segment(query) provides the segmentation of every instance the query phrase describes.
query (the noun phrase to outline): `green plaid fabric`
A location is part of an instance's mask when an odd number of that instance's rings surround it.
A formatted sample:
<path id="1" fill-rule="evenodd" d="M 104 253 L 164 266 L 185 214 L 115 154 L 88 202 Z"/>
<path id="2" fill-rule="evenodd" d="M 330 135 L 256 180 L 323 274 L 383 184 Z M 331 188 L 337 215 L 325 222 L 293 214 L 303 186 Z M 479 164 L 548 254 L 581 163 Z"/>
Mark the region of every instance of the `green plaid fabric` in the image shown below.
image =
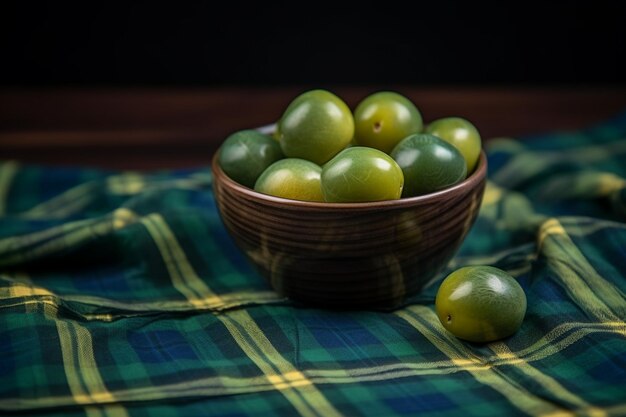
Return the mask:
<path id="1" fill-rule="evenodd" d="M 489 182 L 478 220 L 448 271 L 469 264 L 490 264 L 506 270 L 519 279 L 528 296 L 528 311 L 521 329 L 511 338 L 481 346 L 456 340 L 438 323 L 433 305 L 437 282 L 396 311 L 329 311 L 296 306 L 276 295 L 262 278 L 253 271 L 223 229 L 211 191 L 211 177 L 208 167 L 172 172 L 110 172 L 99 170 L 31 166 L 9 161 L 0 166 L 0 412 L 11 415 L 106 416 L 258 416 L 395 416 L 626 415 L 626 118 L 625 114 L 609 122 L 579 132 L 551 133 L 522 140 L 499 139 L 488 142 Z"/>

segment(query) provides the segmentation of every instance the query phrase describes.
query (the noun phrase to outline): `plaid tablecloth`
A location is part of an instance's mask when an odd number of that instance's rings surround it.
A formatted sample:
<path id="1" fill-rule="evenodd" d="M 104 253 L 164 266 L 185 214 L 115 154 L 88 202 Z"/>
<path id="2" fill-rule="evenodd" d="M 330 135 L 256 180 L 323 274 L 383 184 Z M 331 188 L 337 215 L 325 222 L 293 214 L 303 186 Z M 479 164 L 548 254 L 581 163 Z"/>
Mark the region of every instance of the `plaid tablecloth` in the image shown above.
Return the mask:
<path id="1" fill-rule="evenodd" d="M 507 339 L 481 346 L 456 340 L 441 327 L 432 308 L 438 282 L 396 311 L 327 311 L 296 306 L 276 295 L 264 280 L 251 269 L 224 230 L 214 204 L 209 167 L 173 172 L 107 172 L 101 170 L 31 166 L 9 161 L 0 164 L 0 413 L 13 415 L 104 416 L 258 416 L 395 416 L 626 415 L 626 113 L 606 123 L 576 132 L 554 132 L 521 140 L 499 139 L 488 143 L 489 182 L 478 221 L 447 271 L 469 264 L 490 264 L 506 270 L 519 279 L 528 297 L 528 312 L 520 332 Z"/>

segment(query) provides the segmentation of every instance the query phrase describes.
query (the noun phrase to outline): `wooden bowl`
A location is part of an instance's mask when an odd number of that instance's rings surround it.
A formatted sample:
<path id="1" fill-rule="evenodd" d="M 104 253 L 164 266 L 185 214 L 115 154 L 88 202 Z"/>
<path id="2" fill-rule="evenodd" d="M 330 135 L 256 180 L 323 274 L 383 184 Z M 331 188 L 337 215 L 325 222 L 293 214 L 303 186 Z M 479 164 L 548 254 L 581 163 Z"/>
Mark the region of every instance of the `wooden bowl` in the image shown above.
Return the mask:
<path id="1" fill-rule="evenodd" d="M 409 296 L 416 294 L 443 269 L 454 255 L 474 222 L 480 206 L 486 180 L 487 160 L 482 151 L 477 166 L 473 173 L 461 183 L 441 191 L 421 196 L 396 200 L 364 203 L 325 203 L 297 201 L 265 195 L 234 182 L 220 169 L 217 152 L 213 158 L 214 191 L 219 211 L 224 224 L 236 243 L 277 292 L 310 306 L 333 308 L 389 309 L 397 307 Z"/>

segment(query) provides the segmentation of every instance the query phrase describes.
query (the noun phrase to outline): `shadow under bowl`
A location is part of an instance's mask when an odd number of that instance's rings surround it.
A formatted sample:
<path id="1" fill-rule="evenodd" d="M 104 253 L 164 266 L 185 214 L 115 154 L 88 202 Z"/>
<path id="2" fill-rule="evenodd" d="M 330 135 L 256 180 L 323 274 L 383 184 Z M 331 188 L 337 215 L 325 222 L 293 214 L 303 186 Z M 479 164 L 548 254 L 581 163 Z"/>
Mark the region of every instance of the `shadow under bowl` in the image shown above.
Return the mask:
<path id="1" fill-rule="evenodd" d="M 478 213 L 486 181 L 487 165 L 486 155 L 482 151 L 477 166 L 472 174 L 462 182 L 446 189 L 426 195 L 396 200 L 362 203 L 322 203 L 291 200 L 262 194 L 237 183 L 228 177 L 219 166 L 217 153 L 213 156 L 212 165 L 215 197 L 220 215 L 226 228 L 238 246 L 278 293 L 309 306 L 350 309 L 391 309 L 399 306 L 408 297 L 417 293 L 443 270 L 457 251 L 474 222 Z"/>

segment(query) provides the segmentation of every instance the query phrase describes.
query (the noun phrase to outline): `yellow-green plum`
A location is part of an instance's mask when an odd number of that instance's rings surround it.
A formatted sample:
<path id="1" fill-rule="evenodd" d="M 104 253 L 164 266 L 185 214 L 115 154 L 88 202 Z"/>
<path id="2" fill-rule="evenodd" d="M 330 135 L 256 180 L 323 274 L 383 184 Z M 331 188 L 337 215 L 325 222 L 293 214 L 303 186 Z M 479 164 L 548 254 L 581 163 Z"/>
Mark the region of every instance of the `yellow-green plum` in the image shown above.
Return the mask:
<path id="1" fill-rule="evenodd" d="M 265 194 L 289 199 L 307 201 L 314 201 L 319 202 L 323 201 L 321 189 L 321 167 L 309 161 L 297 158 L 287 158 L 276 162 L 268 167 L 259 177 L 254 187 L 255 191 Z"/>
<path id="2" fill-rule="evenodd" d="M 335 95 L 325 90 L 312 90 L 299 95 L 289 104 L 278 123 L 277 130 L 282 151 L 287 157 L 305 159 L 321 165 L 329 160 L 348 145 L 354 136 L 354 120 L 350 109 L 345 102 Z"/>
<path id="3" fill-rule="evenodd" d="M 326 202 L 338 203 L 365 202 L 399 199 L 401 197 L 404 180 L 402 171 L 398 165 L 390 156 L 383 152 L 369 147 L 355 146 L 345 149 L 324 165 L 321 176 L 323 197 Z"/>
<path id="4" fill-rule="evenodd" d="M 479 157 L 481 149 L 481 138 L 480 134 L 474 125 L 469 121 L 463 118 L 457 117 L 447 117 L 433 121 L 426 127 L 425 132 L 439 137 L 457 147 L 466 160 L 468 174 L 472 173 L 475 167 Z"/>
<path id="5" fill-rule="evenodd" d="M 368 96 L 357 105 L 354 112 L 355 126 L 355 144 L 362 146 L 372 147 L 388 153 L 403 139 L 412 134 L 421 132 L 423 125 L 422 115 L 413 102 L 404 96 L 392 91 L 381 91 Z"/>
<path id="6" fill-rule="evenodd" d="M 391 155 L 403 171 L 404 177 L 404 186 L 402 197 L 412 197 L 440 190 L 453 185 L 465 179 L 466 175 L 466 165 L 465 160 L 457 148 L 445 141 L 435 136 L 427 134 L 413 134 L 404 139 L 392 150 Z"/>
<path id="7" fill-rule="evenodd" d="M 234 133 L 228 136 L 220 147 L 218 161 L 223 171 L 233 180 L 249 188 L 253 188 L 256 181 L 263 171 L 270 165 L 278 160 L 285 158 L 277 142 L 269 136 L 254 130 L 243 130 Z"/>
<path id="8" fill-rule="evenodd" d="M 512 335 L 518 330 L 522 323 L 526 312 L 527 300 L 523 289 L 513 277 L 504 271 L 494 267 L 481 265 L 464 267 L 453 272 L 444 279 L 438 290 L 435 301 L 436 313 L 443 326 L 458 338 L 473 342 L 484 343 L 501 339 Z"/>

